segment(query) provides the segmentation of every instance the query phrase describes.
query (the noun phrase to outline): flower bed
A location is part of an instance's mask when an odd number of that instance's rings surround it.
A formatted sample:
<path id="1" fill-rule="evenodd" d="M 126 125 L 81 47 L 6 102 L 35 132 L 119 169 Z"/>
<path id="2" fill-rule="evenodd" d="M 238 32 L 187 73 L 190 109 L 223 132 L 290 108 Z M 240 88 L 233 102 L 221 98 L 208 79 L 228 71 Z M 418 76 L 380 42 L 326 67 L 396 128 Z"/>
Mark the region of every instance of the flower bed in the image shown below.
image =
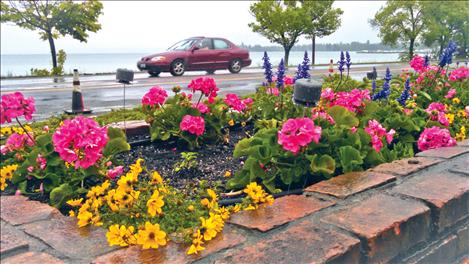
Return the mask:
<path id="1" fill-rule="evenodd" d="M 81 117 L 66 120 L 55 129 L 28 131 L 17 119 L 22 116 L 29 120 L 34 110 L 34 101 L 17 93 L 2 96 L 2 124 L 16 119 L 22 128 L 11 134 L 1 148 L 2 156 L 1 189 L 9 193 L 20 193 L 41 199 L 65 211 L 77 216 L 80 228 L 91 224 L 108 227 L 108 240 L 110 244 L 123 246 L 138 244 L 145 248 L 157 248 L 166 244 L 168 240 L 192 243 L 186 253 L 196 254 L 203 249 L 203 245 L 223 229 L 223 222 L 239 210 L 252 210 L 272 202 L 272 194 L 299 187 L 348 172 L 365 170 L 383 163 L 412 156 L 419 151 L 454 145 L 468 136 L 466 128 L 469 124 L 469 101 L 467 67 L 450 71 L 446 66 L 450 61 L 452 50 L 451 45 L 437 66 L 429 66 L 424 58 L 416 57 L 410 63 L 416 72 L 405 72 L 393 78 L 388 68 L 384 80 L 355 81 L 342 74 L 352 66 L 350 56 L 341 56 L 339 63 L 339 74 L 325 77 L 320 101 L 313 109 L 295 105 L 291 99 L 295 79 L 309 77 L 307 63 L 300 65 L 296 78 L 285 77 L 283 62 L 279 65 L 277 78 L 273 78 L 267 56 L 265 56 L 266 82 L 254 95 L 243 98 L 231 93 L 222 98 L 217 97 L 218 89 L 213 79 L 204 77 L 193 80 L 188 86 L 190 93 L 182 92 L 180 87 L 173 87 L 174 97 L 168 98 L 166 91 L 159 87 L 152 87 L 142 99 L 143 111 L 150 126 L 150 138 L 159 143 L 143 149 L 135 148 L 130 151 L 123 132 L 118 129 L 101 127 L 92 119 Z M 238 204 L 226 207 L 219 205 L 219 192 L 231 190 L 243 195 L 243 200 Z M 216 169 L 205 177 L 203 172 L 209 162 Z M 191 180 L 183 180 L 198 171 Z M 226 156 L 232 149 L 233 159 Z"/>

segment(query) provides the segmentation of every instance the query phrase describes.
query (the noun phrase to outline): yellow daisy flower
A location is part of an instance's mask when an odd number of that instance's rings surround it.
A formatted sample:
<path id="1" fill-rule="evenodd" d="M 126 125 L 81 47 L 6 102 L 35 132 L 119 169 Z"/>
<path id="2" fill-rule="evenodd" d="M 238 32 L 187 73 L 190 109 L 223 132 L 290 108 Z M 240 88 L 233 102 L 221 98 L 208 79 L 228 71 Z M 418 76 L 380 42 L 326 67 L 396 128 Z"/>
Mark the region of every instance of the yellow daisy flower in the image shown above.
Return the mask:
<path id="1" fill-rule="evenodd" d="M 162 246 L 166 245 L 167 241 L 166 240 L 166 234 L 164 231 L 160 230 L 160 228 L 159 224 L 153 224 L 149 222 L 145 222 L 145 228 L 139 231 L 138 233 L 137 244 L 141 245 L 143 249 L 147 249 L 152 248 L 156 249 L 160 246 Z"/>

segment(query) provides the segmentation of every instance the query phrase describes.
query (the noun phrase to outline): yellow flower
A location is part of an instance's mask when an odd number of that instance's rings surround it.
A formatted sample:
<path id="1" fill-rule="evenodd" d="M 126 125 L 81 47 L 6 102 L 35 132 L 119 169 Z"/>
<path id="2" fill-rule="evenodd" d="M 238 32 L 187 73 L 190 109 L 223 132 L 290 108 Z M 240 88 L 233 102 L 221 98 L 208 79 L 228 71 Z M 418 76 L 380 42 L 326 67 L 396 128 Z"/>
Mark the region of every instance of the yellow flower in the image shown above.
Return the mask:
<path id="1" fill-rule="evenodd" d="M 66 203 L 71 206 L 74 207 L 80 206 L 83 200 L 83 198 L 79 198 L 81 199 L 72 199 L 67 201 Z"/>
<path id="2" fill-rule="evenodd" d="M 99 211 L 98 213 L 96 210 L 95 215 L 91 220 L 91 223 L 96 226 L 102 226 L 103 224 L 102 220 L 101 222 L 101 216 L 100 218 Z"/>
<path id="3" fill-rule="evenodd" d="M 223 220 L 227 220 L 230 216 L 230 212 L 227 208 L 223 207 L 219 208 L 221 209 L 216 210 L 219 215 L 220 215 Z"/>
<path id="4" fill-rule="evenodd" d="M 216 223 L 214 223 L 212 218 L 210 217 L 207 219 L 200 217 L 201 225 L 201 229 L 205 241 L 209 241 L 217 235 L 217 231 L 216 230 L 217 226 Z"/>
<path id="5" fill-rule="evenodd" d="M 75 217 L 75 212 L 72 210 L 69 211 L 69 216 L 71 217 Z"/>
<path id="6" fill-rule="evenodd" d="M 136 240 L 134 232 L 134 227 L 129 225 L 128 229 L 125 225 L 118 226 L 120 225 L 116 224 L 109 227 L 109 231 L 106 234 L 107 239 L 110 246 L 117 245 L 122 246 L 126 246 L 134 244 L 136 244 Z"/>
<path id="7" fill-rule="evenodd" d="M 206 198 L 205 198 L 201 200 L 201 204 L 204 206 L 208 206 L 210 203 L 208 199 Z"/>
<path id="8" fill-rule="evenodd" d="M 194 209 L 195 209 L 193 205 L 189 205 L 187 209 L 189 209 L 187 210 L 191 212 L 194 211 Z"/>
<path id="9" fill-rule="evenodd" d="M 110 184 L 110 182 L 109 181 L 105 181 L 102 185 L 98 186 L 95 186 L 90 189 L 87 194 L 87 197 L 90 198 L 98 199 L 100 197 L 105 195 L 105 191 L 109 188 Z"/>
<path id="10" fill-rule="evenodd" d="M 445 115 L 448 120 L 449 124 L 451 124 L 455 121 L 454 120 L 455 115 L 453 114 L 447 113 L 449 114 L 445 114 Z"/>
<path id="11" fill-rule="evenodd" d="M 466 112 L 464 110 L 460 110 L 457 112 L 457 116 L 460 117 L 465 117 L 466 116 Z"/>
<path id="12" fill-rule="evenodd" d="M 253 210 L 257 209 L 257 205 L 255 206 L 254 206 L 251 204 L 249 205 L 242 210 L 246 211 Z"/>
<path id="13" fill-rule="evenodd" d="M 88 211 L 79 212 L 79 213 L 77 217 L 78 221 L 78 223 L 77 223 L 79 227 L 83 227 L 88 225 L 92 222 L 93 214 Z"/>
<path id="14" fill-rule="evenodd" d="M 0 177 L 0 189 L 1 191 L 5 190 L 5 188 L 9 185 L 7 184 L 6 183 L 6 179 L 2 177 L 1 179 Z"/>
<path id="15" fill-rule="evenodd" d="M 458 141 L 461 141 L 465 139 L 466 137 L 466 130 L 465 126 L 463 126 L 460 128 L 460 132 L 456 133 L 455 139 Z"/>
<path id="16" fill-rule="evenodd" d="M 257 185 L 257 183 L 256 182 L 252 182 L 243 190 L 249 197 L 255 205 L 253 206 L 257 209 L 257 204 L 264 203 L 271 205 L 273 204 L 274 198 L 270 195 L 269 195 L 263 190 L 261 186 Z M 249 209 L 244 208 L 246 209 L 244 210 L 251 210 L 250 206 Z"/>
<path id="17" fill-rule="evenodd" d="M 135 191 L 127 192 L 123 190 L 118 189 L 114 197 L 117 200 L 120 207 L 124 207 L 124 206 L 128 207 L 132 205 L 135 200 L 139 200 L 138 199 L 140 193 L 139 191 Z"/>
<path id="18" fill-rule="evenodd" d="M 203 242 L 203 238 L 201 234 L 200 230 L 196 230 L 198 231 L 193 235 L 193 239 L 192 244 L 187 252 L 188 255 L 194 254 L 198 254 L 198 252 L 202 251 L 206 248 L 202 247 Z"/>
<path id="19" fill-rule="evenodd" d="M 135 183 L 137 183 L 138 177 L 138 175 L 127 173 L 126 175 L 121 177 L 118 181 L 117 183 L 118 187 L 118 189 L 128 190 L 132 190 Z"/>
<path id="20" fill-rule="evenodd" d="M 456 97 L 452 99 L 453 104 L 459 104 L 461 102 L 459 98 L 457 97 Z"/>
<path id="21" fill-rule="evenodd" d="M 115 212 L 119 211 L 118 201 L 115 198 L 116 191 L 115 189 L 111 189 L 106 196 L 106 200 L 107 204 L 112 211 Z"/>
<path id="22" fill-rule="evenodd" d="M 138 234 L 137 243 L 142 246 L 143 249 L 147 249 L 152 248 L 156 249 L 160 246 L 162 246 L 166 245 L 166 234 L 164 231 L 160 230 L 160 228 L 159 224 L 151 224 L 150 222 L 146 222 L 145 224 L 145 228 L 143 230 L 139 230 Z"/>
<path id="23" fill-rule="evenodd" d="M 241 122 L 241 126 L 244 127 L 246 126 L 246 122 L 242 121 L 244 122 Z"/>
<path id="24" fill-rule="evenodd" d="M 232 213 L 236 213 L 240 211 L 241 209 L 241 205 L 237 204 L 236 205 L 231 207 L 230 210 L 231 208 Z"/>
<path id="25" fill-rule="evenodd" d="M 0 190 L 4 191 L 3 190 L 9 185 L 6 182 L 6 180 L 10 180 L 13 176 L 13 174 L 16 170 L 18 167 L 19 166 L 15 164 L 13 165 L 8 165 L 0 168 Z"/>
<path id="26" fill-rule="evenodd" d="M 233 119 L 230 119 L 228 123 L 230 126 L 234 126 L 234 124 L 235 124 Z"/>
<path id="27" fill-rule="evenodd" d="M 153 194 L 149 200 L 147 201 L 148 213 L 149 215 L 153 217 L 157 214 L 161 214 L 162 212 L 162 208 L 164 205 L 163 197 L 159 196 L 159 193 L 156 189 Z"/>
<path id="28" fill-rule="evenodd" d="M 229 170 L 225 172 L 224 177 L 231 177 L 232 174 L 231 171 L 229 171 Z"/>
<path id="29" fill-rule="evenodd" d="M 218 197 L 216 193 L 211 189 L 207 189 L 207 192 L 211 199 L 214 200 L 218 200 Z"/>
<path id="30" fill-rule="evenodd" d="M 150 183 L 150 184 L 154 185 L 158 184 L 162 184 L 163 182 L 163 180 L 160 174 L 158 173 L 160 172 L 155 171 L 152 173 L 152 177 Z"/>

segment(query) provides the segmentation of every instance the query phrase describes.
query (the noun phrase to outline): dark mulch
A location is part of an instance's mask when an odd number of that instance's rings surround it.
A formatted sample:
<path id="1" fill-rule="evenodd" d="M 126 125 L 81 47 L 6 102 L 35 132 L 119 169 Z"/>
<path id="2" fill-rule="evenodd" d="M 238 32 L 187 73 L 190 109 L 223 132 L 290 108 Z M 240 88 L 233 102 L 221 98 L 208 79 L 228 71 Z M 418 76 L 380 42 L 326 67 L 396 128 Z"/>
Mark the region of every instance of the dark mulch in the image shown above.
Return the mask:
<path id="1" fill-rule="evenodd" d="M 249 124 L 245 127 L 239 127 L 231 130 L 229 136 L 229 143 L 220 143 L 213 145 L 206 144 L 199 149 L 192 151 L 197 153 L 197 164 L 196 168 L 190 169 L 185 169 L 178 172 L 173 171 L 175 163 L 182 161 L 181 152 L 190 152 L 182 146 L 177 146 L 175 142 L 157 142 L 145 144 L 141 143 L 137 146 L 133 146 L 130 152 L 119 154 L 116 158 L 123 162 L 126 168 L 140 158 L 144 159 L 146 167 L 150 170 L 157 170 L 170 185 L 180 190 L 184 190 L 188 193 L 192 193 L 199 185 L 201 181 L 206 181 L 209 187 L 219 186 L 218 190 L 224 191 L 224 185 L 229 178 L 225 178 L 225 172 L 229 171 L 233 174 L 242 167 L 243 159 L 233 158 L 233 151 L 237 142 L 253 133 L 253 125 Z M 149 135 L 141 135 L 128 138 L 129 143 L 135 142 L 148 139 Z"/>

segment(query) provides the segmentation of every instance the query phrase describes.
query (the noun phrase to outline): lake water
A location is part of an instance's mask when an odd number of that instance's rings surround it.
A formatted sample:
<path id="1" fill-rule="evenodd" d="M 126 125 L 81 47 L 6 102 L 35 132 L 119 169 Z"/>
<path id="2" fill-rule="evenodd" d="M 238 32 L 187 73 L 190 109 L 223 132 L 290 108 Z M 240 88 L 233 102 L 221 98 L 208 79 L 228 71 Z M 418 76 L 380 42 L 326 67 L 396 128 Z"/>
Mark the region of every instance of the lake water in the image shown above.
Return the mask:
<path id="1" fill-rule="evenodd" d="M 137 71 L 136 64 L 137 60 L 143 56 L 149 54 L 137 53 L 121 53 L 117 54 L 107 53 L 102 53 L 98 54 L 67 54 L 67 59 L 65 63 L 65 73 L 71 73 L 75 68 L 79 69 L 80 73 L 93 73 L 114 72 L 118 68 L 125 68 Z M 50 54 L 36 54 L 6 55 L 1 54 L 1 76 L 9 76 L 30 75 L 30 68 L 51 68 Z M 398 61 L 398 53 L 377 54 L 379 53 L 362 53 L 350 52 L 352 62 L 381 62 Z M 337 61 L 341 52 L 316 52 L 316 63 L 321 64 L 328 63 L 330 59 Z M 252 63 L 251 67 L 260 67 L 262 63 L 263 52 L 250 52 Z M 296 65 L 302 62 L 304 53 L 296 51 L 290 53 L 290 65 Z M 272 64 L 277 65 L 285 53 L 276 51 L 278 52 L 268 52 Z"/>

